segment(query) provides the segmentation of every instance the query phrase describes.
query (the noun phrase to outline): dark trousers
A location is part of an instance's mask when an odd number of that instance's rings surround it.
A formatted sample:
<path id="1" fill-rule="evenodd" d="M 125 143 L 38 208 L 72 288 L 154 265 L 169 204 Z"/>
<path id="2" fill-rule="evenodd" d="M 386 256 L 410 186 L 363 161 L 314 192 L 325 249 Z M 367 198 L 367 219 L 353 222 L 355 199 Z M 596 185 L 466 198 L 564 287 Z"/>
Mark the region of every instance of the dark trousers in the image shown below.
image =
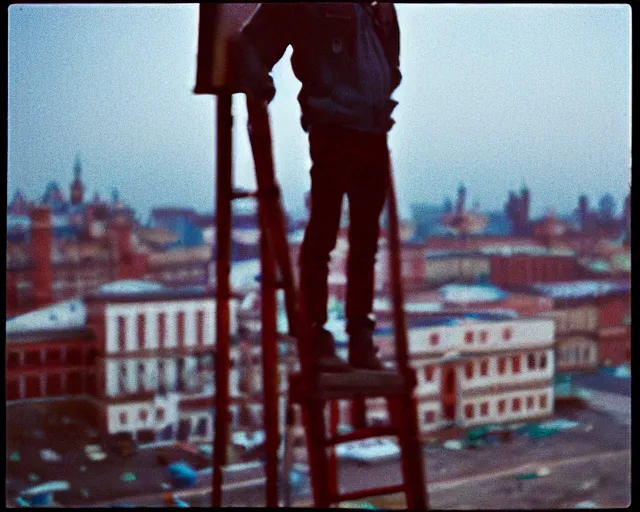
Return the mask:
<path id="1" fill-rule="evenodd" d="M 378 244 L 380 215 L 384 206 L 388 188 L 389 154 L 386 135 L 373 134 L 329 126 L 313 126 L 309 135 L 312 164 L 311 173 L 311 195 L 310 216 L 300 253 L 301 292 L 305 302 L 309 323 L 323 325 L 327 319 L 328 287 L 327 283 L 330 254 L 335 247 L 340 221 L 343 196 L 347 195 L 349 207 L 349 250 L 347 264 L 347 288 L 346 309 L 347 331 L 352 332 L 370 323 L 368 316 L 372 311 L 374 292 L 374 266 Z"/>

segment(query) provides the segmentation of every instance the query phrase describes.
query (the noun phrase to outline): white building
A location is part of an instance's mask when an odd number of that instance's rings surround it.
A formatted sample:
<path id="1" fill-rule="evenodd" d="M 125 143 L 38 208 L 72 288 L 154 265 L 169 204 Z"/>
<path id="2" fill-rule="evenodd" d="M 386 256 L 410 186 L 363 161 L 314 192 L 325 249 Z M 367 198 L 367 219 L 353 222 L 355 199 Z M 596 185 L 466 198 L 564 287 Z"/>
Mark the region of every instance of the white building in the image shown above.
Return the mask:
<path id="1" fill-rule="evenodd" d="M 524 421 L 551 415 L 553 411 L 554 346 L 555 323 L 552 319 L 532 318 L 516 318 L 489 313 L 454 317 L 438 316 L 426 319 L 421 324 L 413 325 L 408 329 L 408 340 L 411 365 L 416 371 L 418 383 L 416 391 L 420 431 L 424 434 L 452 424 L 463 427 L 482 424 Z M 388 329 L 375 334 L 387 357 L 391 357 L 392 338 Z M 373 411 L 372 416 L 381 415 Z"/>
<path id="2" fill-rule="evenodd" d="M 11 371 L 6 380 L 17 390 L 12 396 L 16 400 L 82 395 L 95 404 L 100 427 L 107 433 L 130 432 L 137 438 L 142 430 L 164 440 L 177 439 L 194 441 L 212 439 L 213 431 L 215 332 L 215 291 L 201 287 L 173 289 L 154 283 L 139 281 L 120 281 L 103 286 L 91 295 L 7 321 L 7 353 L 17 355 L 7 360 Z M 236 346 L 232 346 L 230 379 L 231 413 L 237 423 L 238 374 Z M 230 333 L 233 339 L 237 334 L 238 299 L 233 297 L 229 302 Z M 61 360 L 60 354 L 70 353 L 71 344 L 78 353 L 77 362 L 71 367 L 71 361 Z M 24 379 L 31 379 L 35 371 L 43 375 L 37 391 Z M 78 384 L 71 385 L 69 377 L 77 375 Z M 78 334 L 89 332 L 91 336 L 80 339 Z M 46 331 L 47 340 L 43 341 L 40 331 Z M 64 373 L 61 384 L 59 377 L 62 368 Z"/>

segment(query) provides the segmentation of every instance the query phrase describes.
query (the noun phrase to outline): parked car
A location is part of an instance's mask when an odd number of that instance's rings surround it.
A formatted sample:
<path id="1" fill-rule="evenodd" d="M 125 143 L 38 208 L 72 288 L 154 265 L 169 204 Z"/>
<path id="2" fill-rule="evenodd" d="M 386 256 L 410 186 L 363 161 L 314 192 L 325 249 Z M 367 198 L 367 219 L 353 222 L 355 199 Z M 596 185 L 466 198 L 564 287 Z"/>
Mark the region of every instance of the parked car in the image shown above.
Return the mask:
<path id="1" fill-rule="evenodd" d="M 105 459 L 107 455 L 102 449 L 101 445 L 95 444 L 85 445 L 84 451 L 88 458 L 93 461 L 101 461 Z"/>
<path id="2" fill-rule="evenodd" d="M 397 459 L 400 455 L 400 449 L 397 443 L 391 440 L 383 438 L 372 438 L 359 441 L 355 441 L 341 444 L 336 447 L 336 455 L 339 459 L 346 460 L 350 460 L 362 463 L 373 463 L 385 460 L 392 460 Z"/>
<path id="3" fill-rule="evenodd" d="M 127 432 L 121 432 L 109 436 L 107 442 L 110 450 L 118 455 L 126 457 L 131 456 L 137 451 L 137 444 L 131 433 Z"/>
<path id="4" fill-rule="evenodd" d="M 40 451 L 41 458 L 46 461 L 53 462 L 61 461 L 62 457 L 57 453 L 53 450 L 49 449 L 44 449 Z"/>

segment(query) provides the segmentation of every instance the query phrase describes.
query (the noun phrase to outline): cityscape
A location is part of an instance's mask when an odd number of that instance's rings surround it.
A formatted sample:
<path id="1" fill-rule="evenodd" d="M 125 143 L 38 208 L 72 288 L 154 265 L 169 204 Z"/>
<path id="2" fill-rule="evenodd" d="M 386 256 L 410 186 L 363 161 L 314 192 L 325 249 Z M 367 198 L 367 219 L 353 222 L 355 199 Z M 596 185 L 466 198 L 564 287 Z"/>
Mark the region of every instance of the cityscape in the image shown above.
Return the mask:
<path id="1" fill-rule="evenodd" d="M 395 195 L 382 212 L 374 276 L 372 351 L 388 371 L 354 369 L 342 374 L 321 373 L 325 435 L 321 411 L 299 407 L 314 391 L 302 374 L 295 329 L 286 314 L 298 306 L 283 291 L 299 281 L 299 260 L 310 214 L 311 177 L 321 166 L 302 115 L 305 92 L 292 64 L 306 60 L 293 38 L 270 71 L 276 94 L 268 105 L 271 152 L 293 275 L 264 267 L 256 171 L 269 149 L 252 147 L 268 130 L 249 120 L 250 97 L 217 87 L 225 51 L 220 41 L 238 29 L 234 5 L 194 4 L 13 4 L 8 8 L 7 198 L 5 327 L 6 506 L 69 508 L 192 507 L 312 507 L 327 499 L 338 507 L 394 511 L 420 502 L 420 482 L 431 510 L 621 508 L 631 504 L 631 10 L 629 5 L 509 4 L 371 4 L 326 8 L 326 17 L 337 30 L 356 12 L 360 34 L 399 25 L 399 69 L 394 68 L 387 138 Z M 329 260 L 326 334 L 335 338 L 337 356 L 349 361 L 349 336 L 346 327 L 350 222 L 345 198 L 337 238 Z M 376 35 L 345 44 L 328 33 L 327 55 L 356 72 L 363 87 L 369 64 L 355 65 L 362 44 L 375 44 Z M 226 211 L 217 201 L 219 172 L 232 168 L 229 286 L 217 281 L 226 271 Z M 354 92 L 331 86 L 317 104 L 350 103 Z M 330 479 L 318 478 L 324 440 Z M 328 138 L 349 147 L 350 128 Z M 228 411 L 220 387 L 228 375 Z M 355 153 L 378 158 L 366 143 Z M 366 409 L 343 396 L 363 396 Z"/>
<path id="2" fill-rule="evenodd" d="M 76 157 L 68 190 L 51 181 L 40 198 L 27 198 L 18 190 L 7 208 L 6 333 L 6 389 L 8 436 L 8 506 L 37 502 L 32 491 L 49 482 L 51 503 L 67 506 L 99 506 L 108 503 L 169 504 L 173 500 L 206 504 L 215 413 L 215 212 L 200 214 L 189 208 L 154 208 L 144 224 L 115 189 L 110 199 L 85 197 L 81 158 Z M 466 188 L 461 183 L 455 203 L 445 200 L 442 205 L 413 204 L 413 218 L 400 220 L 402 269 L 411 366 L 417 371 L 418 424 L 424 444 L 428 479 L 439 481 L 435 464 L 448 468 L 447 457 L 473 446 L 469 433 L 484 433 L 478 443 L 500 447 L 519 428 L 568 422 L 576 427 L 549 437 L 548 458 L 584 457 L 579 446 L 593 446 L 587 435 L 574 447 L 575 431 L 597 422 L 593 442 L 618 455 L 617 481 L 627 481 L 629 426 L 628 379 L 630 368 L 630 195 L 618 215 L 606 194 L 592 210 L 586 197 L 580 197 L 573 216 L 529 218 L 527 188 L 508 195 L 503 212 L 486 213 L 466 207 Z M 225 496 L 249 506 L 260 502 L 265 481 L 260 462 L 264 439 L 262 428 L 259 228 L 256 209 L 249 201 L 234 207 L 232 234 L 230 412 L 232 479 Z M 385 217 L 383 221 L 376 275 L 375 336 L 383 360 L 391 364 L 394 358 Z M 344 303 L 346 292 L 347 217 L 330 263 L 330 328 L 345 358 Z M 298 413 L 293 446 L 299 500 L 309 499 L 304 433 Z M 188 461 L 198 481 L 183 490 L 163 472 L 160 459 Z M 292 260 L 296 260 L 306 221 L 288 218 L 288 235 Z M 299 363 L 286 354 L 279 362 L 281 414 L 286 408 L 287 373 Z M 383 424 L 388 420 L 384 401 L 370 399 L 367 421 Z M 371 456 L 372 478 L 381 479 L 385 457 Z M 339 402 L 339 424 L 349 426 L 349 403 Z M 353 460 L 344 453 L 345 480 L 353 485 Z M 135 455 L 124 456 L 116 439 L 125 439 L 136 448 Z M 477 462 L 450 461 L 465 477 Z M 288 331 L 284 307 L 280 300 L 278 327 L 283 336 Z M 626 402 L 626 410 L 611 411 L 612 397 Z M 630 486 L 614 492 L 618 504 L 625 501 Z M 61 463 L 66 484 L 61 487 L 57 477 Z M 624 432 L 611 447 L 611 431 Z M 514 460 L 528 461 L 524 452 Z"/>

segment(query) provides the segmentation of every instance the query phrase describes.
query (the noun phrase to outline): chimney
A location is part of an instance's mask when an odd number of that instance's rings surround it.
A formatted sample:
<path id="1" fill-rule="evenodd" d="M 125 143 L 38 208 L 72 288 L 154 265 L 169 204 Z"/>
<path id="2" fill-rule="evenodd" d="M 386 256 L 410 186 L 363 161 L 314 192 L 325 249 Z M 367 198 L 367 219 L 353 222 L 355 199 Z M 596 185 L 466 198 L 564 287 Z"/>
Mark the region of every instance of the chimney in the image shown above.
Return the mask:
<path id="1" fill-rule="evenodd" d="M 34 267 L 32 273 L 35 306 L 49 305 L 52 301 L 52 291 L 53 273 L 51 259 L 53 239 L 52 220 L 51 208 L 43 204 L 36 204 L 31 209 L 30 215 L 31 219 L 31 227 L 30 248 Z"/>
<path id="2" fill-rule="evenodd" d="M 136 261 L 131 241 L 132 235 L 132 223 L 125 215 L 121 214 L 115 216 L 109 223 L 109 239 L 111 244 L 117 255 L 118 260 L 117 275 L 117 279 L 126 279 L 141 278 L 139 271 L 140 262 Z"/>

